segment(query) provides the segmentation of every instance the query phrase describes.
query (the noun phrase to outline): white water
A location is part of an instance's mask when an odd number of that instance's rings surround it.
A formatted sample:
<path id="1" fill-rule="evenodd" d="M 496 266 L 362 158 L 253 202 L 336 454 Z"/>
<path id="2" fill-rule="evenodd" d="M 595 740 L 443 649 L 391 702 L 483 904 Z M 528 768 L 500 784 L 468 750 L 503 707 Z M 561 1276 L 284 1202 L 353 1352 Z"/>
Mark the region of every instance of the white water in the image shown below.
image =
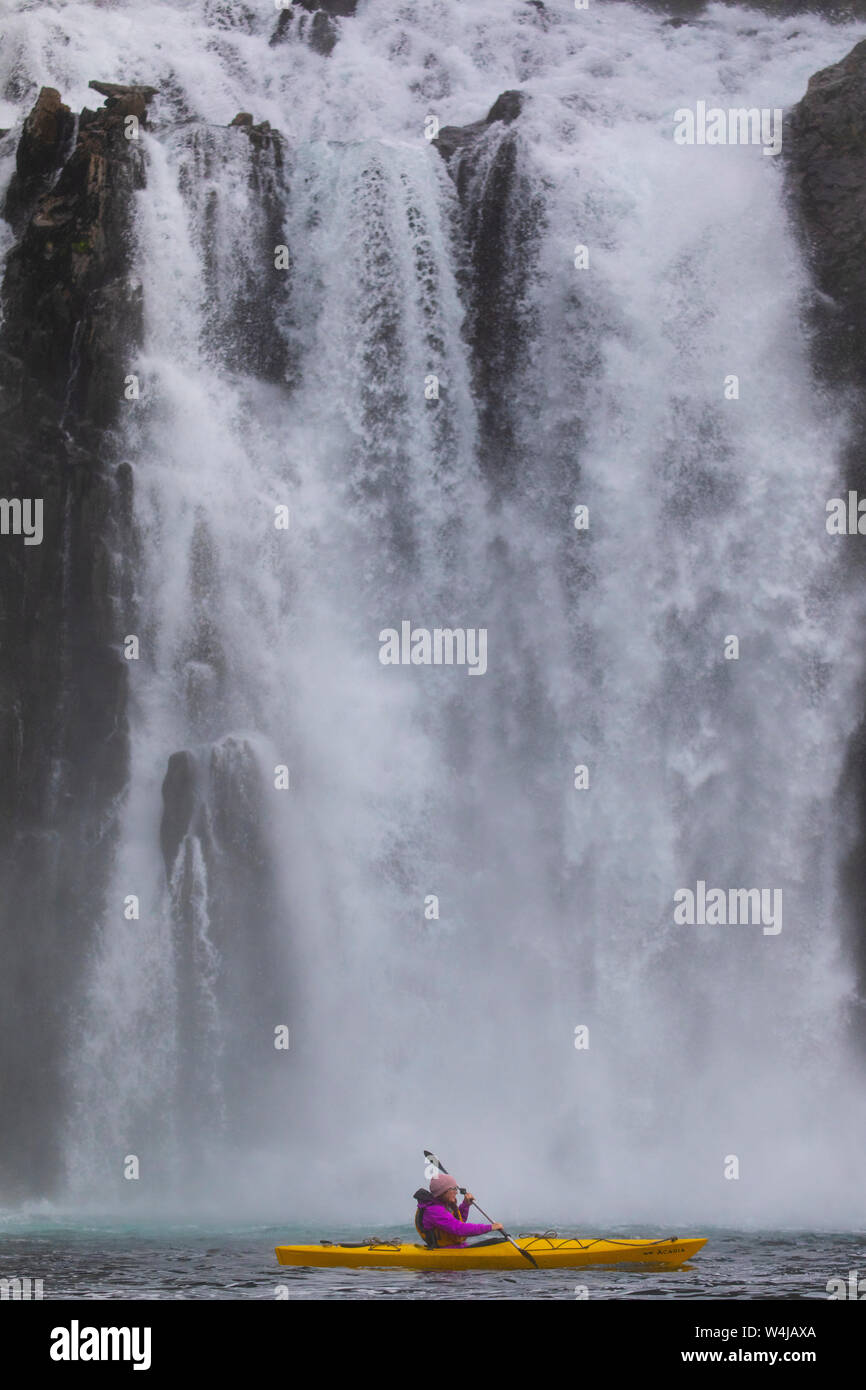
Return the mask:
<path id="1" fill-rule="evenodd" d="M 196 4 L 23 6 L 7 23 L 3 63 L 20 66 L 31 85 L 0 122 L 22 119 L 39 84 L 56 85 L 76 110 L 91 78 L 169 84 L 145 141 L 148 186 L 139 196 L 135 261 L 145 292 L 146 336 L 124 449 L 135 470 L 142 660 L 132 672 L 132 766 L 112 891 L 71 1056 L 70 1194 L 100 1207 L 131 1200 L 122 1156 L 141 1157 L 140 1200 L 282 1211 L 288 1219 L 400 1220 L 421 1177 L 420 1148 L 433 1145 L 499 1209 L 585 1226 L 612 1220 L 857 1224 L 865 1211 L 851 1155 L 864 1137 L 863 1091 L 841 1029 L 853 979 L 843 954 L 834 872 L 848 835 L 835 790 L 857 709 L 859 602 L 848 592 L 823 520 L 825 499 L 839 492 L 844 420 L 811 382 L 797 313 L 807 282 L 783 211 L 781 164 L 750 148 L 688 149 L 672 144 L 673 110 L 702 98 L 723 105 L 787 106 L 861 35 L 806 16 L 784 23 L 717 8 L 703 24 L 676 29 L 628 6 L 548 4 L 546 24 L 524 3 L 367 0 L 327 60 L 297 42 L 268 47 L 276 11 L 249 6 L 249 31 Z M 422 136 L 428 114 L 452 125 L 479 119 L 501 91 L 520 86 L 533 98 L 519 121 L 519 169 L 544 213 L 524 310 L 537 332 L 517 379 L 522 467 L 513 491 L 481 477 L 458 277 L 457 205 L 443 162 Z M 277 872 L 275 905 L 234 925 L 250 975 L 228 961 L 208 921 L 201 845 L 189 845 L 196 874 L 195 948 L 203 1123 L 173 1098 L 183 1037 L 179 952 L 159 846 L 160 788 L 170 754 L 188 748 L 231 764 L 244 740 L 261 768 L 260 804 Z M 489 628 L 489 673 L 380 666 L 377 633 L 400 623 Z M 783 888 L 784 928 L 673 926 L 673 893 L 701 878 L 710 886 Z M 242 109 L 272 122 L 288 139 L 284 174 L 263 163 L 284 206 L 292 272 L 279 281 L 261 212 L 249 189 L 250 147 L 241 131 L 216 131 Z M 287 385 L 254 381 L 232 335 L 233 286 L 265 285 L 292 365 Z M 232 1014 L 261 1037 L 261 1056 L 233 1053 Z M 242 1088 L 248 1105 L 243 1133 L 233 1132 L 226 1096 Z M 269 1039 L 278 1022 L 291 1026 L 291 1051 L 274 1055 Z M 590 532 L 570 526 L 574 503 L 590 505 Z M 122 920 L 126 894 L 141 895 L 142 921 Z M 292 790 L 272 792 L 273 767 L 290 766 Z M 435 410 L 423 398 L 429 371 L 444 384 Z M 275 504 L 291 506 L 290 532 L 273 530 Z M 590 766 L 591 790 L 572 789 L 574 764 Z M 591 271 L 572 268 L 575 243 L 590 246 Z M 722 658 L 727 633 L 741 638 L 739 663 Z M 740 375 L 741 400 L 723 400 L 727 373 Z M 590 1025 L 590 1051 L 573 1049 L 575 1025 Z M 182 1163 L 198 1125 L 195 1182 Z M 440 895 L 440 922 L 423 917 L 427 893 Z M 728 1154 L 741 1160 L 740 1182 L 722 1178 Z"/>

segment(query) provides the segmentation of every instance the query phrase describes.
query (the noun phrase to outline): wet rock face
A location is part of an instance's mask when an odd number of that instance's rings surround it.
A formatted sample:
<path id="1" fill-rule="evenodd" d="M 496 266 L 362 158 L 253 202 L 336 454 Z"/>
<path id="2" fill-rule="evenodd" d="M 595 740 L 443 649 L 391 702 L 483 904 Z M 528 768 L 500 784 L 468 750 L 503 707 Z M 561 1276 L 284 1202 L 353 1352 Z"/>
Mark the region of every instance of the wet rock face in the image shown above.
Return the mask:
<path id="1" fill-rule="evenodd" d="M 161 839 L 174 924 L 178 972 L 178 1101 L 191 1124 L 191 1140 L 212 1131 L 220 1115 L 242 1125 L 249 1071 L 262 1054 L 258 1019 L 279 1017 L 284 1002 L 278 985 L 279 971 L 270 968 L 267 951 L 278 933 L 277 900 L 266 830 L 267 783 L 249 741 L 230 735 L 203 749 L 178 751 L 170 757 L 164 782 Z M 227 1058 L 226 1076 L 216 1092 L 213 1087 L 213 1055 L 218 1048 Z"/>
<path id="2" fill-rule="evenodd" d="M 16 230 L 21 229 L 28 213 L 40 194 L 45 191 L 52 176 L 61 165 L 68 151 L 74 128 L 74 118 L 68 106 L 62 103 L 60 94 L 56 89 L 44 87 L 25 123 L 16 155 L 16 170 L 10 183 L 3 214 Z"/>
<path id="3" fill-rule="evenodd" d="M 114 96 L 115 109 L 82 113 L 76 146 L 69 148 L 70 117 L 58 94 L 44 89 L 26 122 L 18 150 L 14 212 L 24 221 L 2 285 L 4 325 L 0 353 L 0 427 L 3 433 L 2 495 L 42 499 L 45 534 L 41 545 L 26 547 L 9 536 L 0 543 L 0 643 L 0 728 L 8 738 L 13 709 L 28 708 L 26 726 L 33 743 L 21 750 L 19 778 L 5 778 L 0 792 L 0 820 L 52 822 L 43 796 L 49 767 L 57 760 L 88 778 L 105 765 L 105 747 L 121 746 L 118 693 L 126 674 L 111 604 L 120 576 L 112 572 L 113 525 L 130 525 L 129 477 L 122 483 L 103 436 L 118 412 L 125 361 L 138 333 L 138 289 L 130 274 L 130 198 L 142 179 L 136 143 L 123 138 L 123 119 L 137 98 Z M 67 664 L 77 672 L 76 693 L 62 693 Z M 113 788 L 121 778 L 117 768 L 108 780 Z M 66 718 L 69 747 L 62 746 Z M 65 632 L 69 650 L 57 645 Z"/>
<path id="4" fill-rule="evenodd" d="M 519 116 L 526 99 L 526 94 L 519 90 L 509 90 L 502 94 L 493 105 L 485 118 L 465 126 L 446 126 L 441 129 L 437 138 L 433 143 L 446 160 L 450 160 L 454 154 L 472 146 L 491 124 L 497 121 L 510 124 Z"/>
<path id="5" fill-rule="evenodd" d="M 68 425 L 69 421 L 104 427 L 112 421 L 122 394 L 125 343 L 118 343 L 118 332 L 131 342 L 138 337 L 140 307 L 130 277 L 130 210 L 132 195 L 144 180 L 137 141 L 126 138 L 126 116 L 143 120 L 143 96 L 136 90 L 124 97 L 112 96 L 103 111 L 82 111 L 76 144 L 55 180 L 33 204 L 18 243 L 9 256 L 2 292 L 6 317 L 4 353 L 24 364 L 30 390 L 37 390 L 40 417 Z M 6 374 L 0 372 L 0 390 L 7 385 Z"/>
<path id="6" fill-rule="evenodd" d="M 268 859 L 262 814 L 264 783 L 254 752 L 247 740 L 229 735 L 215 743 L 205 754 L 184 750 L 171 754 L 162 788 L 163 806 L 160 837 L 168 883 L 172 879 L 189 837 L 197 838 L 215 890 L 212 917 L 217 918 L 226 893 L 231 894 L 238 875 L 259 873 Z M 218 892 L 215 886 L 221 871 L 228 875 L 228 880 Z"/>
<path id="7" fill-rule="evenodd" d="M 256 124 L 251 113 L 242 112 L 237 114 L 229 124 L 229 128 L 238 128 L 248 137 L 253 148 L 259 151 L 267 150 L 273 151 L 275 167 L 279 168 L 282 164 L 283 140 L 279 133 L 273 129 L 267 120 Z"/>
<path id="8" fill-rule="evenodd" d="M 238 258 L 229 277 L 215 250 L 220 244 L 220 211 L 216 195 L 210 194 L 204 205 L 199 252 L 207 279 L 209 306 L 205 332 L 211 351 L 234 370 L 241 363 L 245 371 L 262 380 L 284 385 L 288 375 L 289 357 L 285 335 L 280 328 L 289 293 L 290 275 L 281 276 L 276 287 L 270 268 L 261 258 Z M 219 178 L 226 161 L 246 166 L 252 206 L 257 210 L 259 244 L 273 248 L 284 244 L 287 189 L 284 172 L 285 138 L 266 121 L 256 122 L 251 112 L 238 112 L 225 130 L 204 126 L 194 127 L 195 164 L 193 177 L 206 187 Z"/>
<path id="9" fill-rule="evenodd" d="M 812 76 L 805 96 L 793 110 L 787 124 L 785 147 L 787 154 L 789 181 L 805 234 L 818 286 L 832 301 L 821 316 L 819 361 L 835 375 L 866 385 L 866 41 L 861 42 L 841 62 Z"/>
<path id="10" fill-rule="evenodd" d="M 338 29 L 330 15 L 320 11 L 314 14 L 309 29 L 309 41 L 312 48 L 323 56 L 328 56 L 336 45 L 339 35 Z"/>
<path id="11" fill-rule="evenodd" d="M 103 110 L 82 112 L 77 126 L 57 91 L 44 88 L 24 125 L 16 160 L 16 172 L 4 211 L 17 237 L 2 284 L 3 329 L 0 344 L 0 497 L 39 500 L 43 510 L 43 541 L 26 547 L 19 535 L 0 536 L 0 753 L 6 773 L 0 782 L 0 865 L 9 888 L 0 910 L 0 1053 L 12 1061 L 0 1074 L 0 1101 L 12 1154 L 0 1143 L 0 1192 L 50 1191 L 57 1175 L 57 1116 L 63 1112 L 62 1077 L 70 1023 L 64 1012 L 102 906 L 115 800 L 125 784 L 128 756 L 126 713 L 128 670 L 120 645 L 130 617 L 131 472 L 116 455 L 111 433 L 121 404 L 123 373 L 140 328 L 139 297 L 131 269 L 130 202 L 143 177 L 137 142 L 124 137 L 127 116 L 145 120 L 148 89 L 112 87 Z M 34 1019 L 39 1019 L 40 1047 L 29 1046 Z M 61 976 L 67 984 L 62 992 L 51 985 Z"/>
<path id="12" fill-rule="evenodd" d="M 472 349 L 474 386 L 479 403 L 481 430 L 480 447 L 483 466 L 500 487 L 512 481 L 520 465 L 521 450 L 515 433 L 522 403 L 516 384 L 525 361 L 533 329 L 523 290 L 532 260 L 541 211 L 530 180 L 522 174 L 518 142 L 519 118 L 527 100 L 525 92 L 514 90 L 502 93 L 483 119 L 463 127 L 443 127 L 434 143 L 447 162 L 463 209 L 464 235 L 470 257 L 464 290 L 469 306 L 466 333 Z"/>
<path id="13" fill-rule="evenodd" d="M 845 400 L 853 415 L 851 441 L 844 464 L 847 486 L 866 493 L 866 460 L 862 449 L 866 430 L 866 41 L 859 43 L 843 60 L 811 77 L 806 94 L 790 114 L 786 126 L 784 147 L 793 214 L 798 217 L 817 288 L 823 293 L 812 308 L 815 371 L 833 388 L 846 388 Z M 862 930 L 866 900 L 866 716 L 850 745 L 841 792 L 848 800 L 857 838 L 843 866 L 842 877 L 848 909 L 851 947 L 862 989 L 866 993 L 866 933 Z M 851 1019 L 866 1049 L 866 1007 L 860 1004 L 860 1016 Z M 864 568 L 864 557 L 853 547 L 848 554 L 850 564 Z"/>
<path id="14" fill-rule="evenodd" d="M 339 37 L 339 25 L 335 23 L 336 19 L 353 16 L 357 8 L 357 0 L 296 0 L 293 5 L 282 10 L 270 41 L 272 46 L 285 40 L 288 36 L 296 19 L 300 20 L 298 32 L 306 38 L 312 48 L 324 56 L 328 56 L 333 50 Z"/>
<path id="15" fill-rule="evenodd" d="M 196 758 L 189 751 L 179 751 L 170 756 L 164 781 L 162 786 L 163 812 L 160 828 L 160 840 L 166 872 L 166 878 L 170 881 L 182 842 L 191 829 L 198 802 Z"/>

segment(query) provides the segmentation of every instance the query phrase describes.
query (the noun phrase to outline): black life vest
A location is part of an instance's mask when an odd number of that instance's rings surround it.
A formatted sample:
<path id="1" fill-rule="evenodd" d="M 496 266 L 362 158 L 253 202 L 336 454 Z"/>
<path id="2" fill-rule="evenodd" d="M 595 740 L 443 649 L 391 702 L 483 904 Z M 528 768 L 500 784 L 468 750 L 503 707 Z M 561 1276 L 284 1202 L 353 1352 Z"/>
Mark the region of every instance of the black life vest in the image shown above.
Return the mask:
<path id="1" fill-rule="evenodd" d="M 436 1226 L 428 1227 L 423 1226 L 423 1217 L 425 1209 L 432 1205 L 440 1205 L 440 1199 L 435 1197 L 426 1189 L 419 1189 L 412 1195 L 417 1204 L 414 1221 L 416 1230 L 428 1248 L 433 1249 L 452 1244 L 453 1238 L 452 1234 Z M 465 1219 L 458 1209 L 452 1212 L 460 1222 Z"/>

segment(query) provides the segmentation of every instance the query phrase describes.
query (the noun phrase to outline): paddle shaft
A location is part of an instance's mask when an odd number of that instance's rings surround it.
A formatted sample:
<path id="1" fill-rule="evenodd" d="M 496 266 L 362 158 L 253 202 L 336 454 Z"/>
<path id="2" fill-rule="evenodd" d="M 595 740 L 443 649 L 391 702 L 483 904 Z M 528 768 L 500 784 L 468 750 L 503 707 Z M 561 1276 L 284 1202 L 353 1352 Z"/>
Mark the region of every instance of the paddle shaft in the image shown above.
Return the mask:
<path id="1" fill-rule="evenodd" d="M 530 1253 L 518 1245 L 514 1239 L 503 1228 L 501 1233 L 504 1238 L 511 1243 L 514 1247 L 535 1269 L 539 1267 Z M 448 1171 L 434 1153 L 424 1150 L 425 1159 L 431 1162 L 442 1172 Z M 484 1211 L 473 1197 L 472 1203 L 483 1217 L 492 1225 L 492 1218 Z M 461 1192 L 466 1193 L 467 1188 L 459 1188 Z"/>

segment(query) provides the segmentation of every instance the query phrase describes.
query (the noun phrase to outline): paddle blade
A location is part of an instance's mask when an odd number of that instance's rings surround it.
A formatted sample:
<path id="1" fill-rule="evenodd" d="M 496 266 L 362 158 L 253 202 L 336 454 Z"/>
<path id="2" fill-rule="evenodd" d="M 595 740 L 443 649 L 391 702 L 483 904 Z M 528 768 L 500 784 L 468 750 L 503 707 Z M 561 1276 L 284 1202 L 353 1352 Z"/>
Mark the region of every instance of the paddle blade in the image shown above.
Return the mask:
<path id="1" fill-rule="evenodd" d="M 447 1170 L 436 1155 L 430 1151 L 424 1150 L 424 1154 L 426 1162 L 424 1172 L 425 1180 L 429 1183 L 431 1179 L 437 1175 L 437 1172 L 447 1172 Z"/>

